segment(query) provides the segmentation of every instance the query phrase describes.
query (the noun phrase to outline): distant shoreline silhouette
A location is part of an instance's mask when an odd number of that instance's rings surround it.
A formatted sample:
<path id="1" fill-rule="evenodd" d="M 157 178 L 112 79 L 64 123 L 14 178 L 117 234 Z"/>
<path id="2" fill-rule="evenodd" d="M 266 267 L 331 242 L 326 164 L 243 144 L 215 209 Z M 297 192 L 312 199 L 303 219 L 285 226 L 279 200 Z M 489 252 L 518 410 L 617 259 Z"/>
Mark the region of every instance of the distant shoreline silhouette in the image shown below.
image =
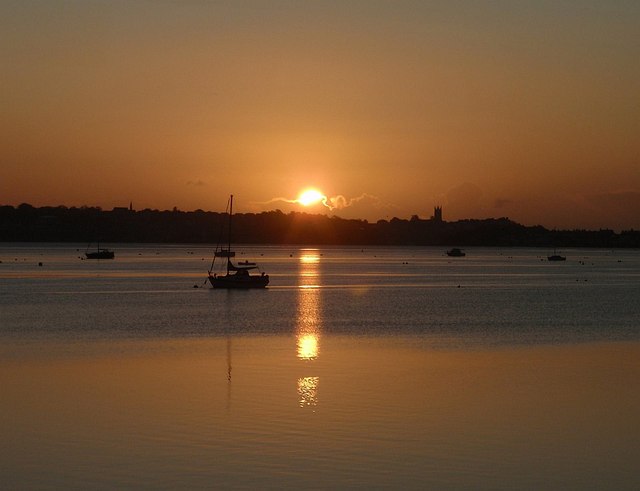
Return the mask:
<path id="1" fill-rule="evenodd" d="M 365 220 L 349 219 L 296 212 L 285 213 L 276 211 L 234 214 L 237 235 L 234 239 L 237 243 L 256 244 L 343 245 L 485 246 L 636 248 L 640 247 L 640 231 L 630 230 L 617 233 L 612 230 L 550 230 L 540 226 L 524 226 L 506 218 L 472 219 L 449 222 L 437 219 L 421 219 L 415 215 L 409 219 L 394 218 L 371 223 Z M 8 205 L 0 206 L 0 242 L 86 242 L 92 240 L 99 223 L 101 243 L 214 243 L 226 214 L 200 210 L 184 212 L 177 209 L 161 211 L 148 209 L 136 211 L 129 207 L 105 211 L 98 207 L 34 207 L 26 203 L 15 207 Z"/>

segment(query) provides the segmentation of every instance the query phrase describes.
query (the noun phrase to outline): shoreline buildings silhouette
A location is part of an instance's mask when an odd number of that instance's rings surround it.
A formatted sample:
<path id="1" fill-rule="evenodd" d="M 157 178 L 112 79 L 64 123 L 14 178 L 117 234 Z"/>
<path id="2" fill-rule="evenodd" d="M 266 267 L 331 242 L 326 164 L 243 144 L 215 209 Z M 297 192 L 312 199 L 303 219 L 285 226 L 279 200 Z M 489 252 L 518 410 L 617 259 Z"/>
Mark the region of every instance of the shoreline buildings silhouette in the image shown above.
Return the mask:
<path id="1" fill-rule="evenodd" d="M 640 231 L 630 230 L 617 232 L 607 229 L 595 230 L 549 230 L 542 226 L 524 226 L 507 218 L 469 219 L 448 222 L 443 219 L 443 206 L 437 205 L 430 219 L 422 219 L 415 215 L 408 219 L 393 218 L 372 223 L 365 220 L 347 219 L 296 212 L 284 213 L 279 210 L 257 213 L 233 214 L 238 227 L 237 243 L 344 245 L 420 245 L 572 247 L 640 247 Z M 18 206 L 0 206 L 0 242 L 87 242 L 99 222 L 101 242 L 214 243 L 221 224 L 226 218 L 225 213 L 203 211 L 157 210 L 148 209 L 135 211 L 131 202 L 129 207 L 115 207 L 109 212 L 97 207 L 46 207 L 36 208 L 26 203 Z"/>

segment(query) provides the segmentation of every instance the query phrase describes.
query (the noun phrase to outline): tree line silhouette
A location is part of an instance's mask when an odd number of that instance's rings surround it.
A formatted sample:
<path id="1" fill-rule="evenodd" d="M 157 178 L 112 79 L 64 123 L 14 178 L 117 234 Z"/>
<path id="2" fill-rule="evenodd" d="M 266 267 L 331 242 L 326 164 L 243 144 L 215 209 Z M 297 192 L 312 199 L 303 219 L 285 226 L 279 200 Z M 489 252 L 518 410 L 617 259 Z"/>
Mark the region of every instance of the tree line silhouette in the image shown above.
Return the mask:
<path id="1" fill-rule="evenodd" d="M 625 247 L 640 247 L 640 231 L 630 230 L 617 233 L 611 230 L 550 230 L 540 226 L 525 226 L 504 218 L 449 222 L 421 219 L 415 215 L 408 220 L 396 218 L 372 222 L 296 212 L 286 213 L 276 210 L 262 213 L 238 213 L 233 216 L 233 239 L 234 243 L 324 245 L 396 245 L 594 247 L 606 248 Z M 35 207 L 25 203 L 18 206 L 0 206 L 0 242 L 93 242 L 112 243 L 127 242 L 150 243 L 217 243 L 228 218 L 227 214 L 200 210 L 184 212 L 177 209 L 161 211 L 148 209 L 137 211 L 119 207 L 107 212 L 99 207 Z"/>

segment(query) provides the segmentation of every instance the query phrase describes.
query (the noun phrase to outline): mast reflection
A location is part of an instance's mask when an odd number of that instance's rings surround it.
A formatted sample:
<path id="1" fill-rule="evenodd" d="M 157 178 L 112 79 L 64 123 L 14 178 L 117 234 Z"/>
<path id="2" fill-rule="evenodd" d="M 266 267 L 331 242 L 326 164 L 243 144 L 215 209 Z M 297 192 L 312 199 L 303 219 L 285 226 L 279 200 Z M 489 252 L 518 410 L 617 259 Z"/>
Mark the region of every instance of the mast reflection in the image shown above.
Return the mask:
<path id="1" fill-rule="evenodd" d="M 300 283 L 298 293 L 298 302 L 296 332 L 297 344 L 297 358 L 305 362 L 312 362 L 318 358 L 320 351 L 321 314 L 320 307 L 319 271 L 320 255 L 318 249 L 304 249 L 300 257 L 299 270 Z M 318 393 L 319 376 L 306 376 L 298 379 L 297 388 L 300 407 L 316 406 L 318 402 Z"/>

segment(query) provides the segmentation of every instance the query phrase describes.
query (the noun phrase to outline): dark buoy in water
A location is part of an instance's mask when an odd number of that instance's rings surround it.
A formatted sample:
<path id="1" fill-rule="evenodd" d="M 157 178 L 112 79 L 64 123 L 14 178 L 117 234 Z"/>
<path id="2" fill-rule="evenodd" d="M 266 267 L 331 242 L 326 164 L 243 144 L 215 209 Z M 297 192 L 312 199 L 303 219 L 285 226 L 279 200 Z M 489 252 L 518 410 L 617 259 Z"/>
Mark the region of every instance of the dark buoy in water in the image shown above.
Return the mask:
<path id="1" fill-rule="evenodd" d="M 42 261 L 41 263 L 40 261 L 38 264 L 39 267 L 42 267 L 43 265 Z"/>
<path id="2" fill-rule="evenodd" d="M 193 288 L 197 288 L 196 289 L 200 287 L 196 284 L 195 285 L 194 283 Z"/>

